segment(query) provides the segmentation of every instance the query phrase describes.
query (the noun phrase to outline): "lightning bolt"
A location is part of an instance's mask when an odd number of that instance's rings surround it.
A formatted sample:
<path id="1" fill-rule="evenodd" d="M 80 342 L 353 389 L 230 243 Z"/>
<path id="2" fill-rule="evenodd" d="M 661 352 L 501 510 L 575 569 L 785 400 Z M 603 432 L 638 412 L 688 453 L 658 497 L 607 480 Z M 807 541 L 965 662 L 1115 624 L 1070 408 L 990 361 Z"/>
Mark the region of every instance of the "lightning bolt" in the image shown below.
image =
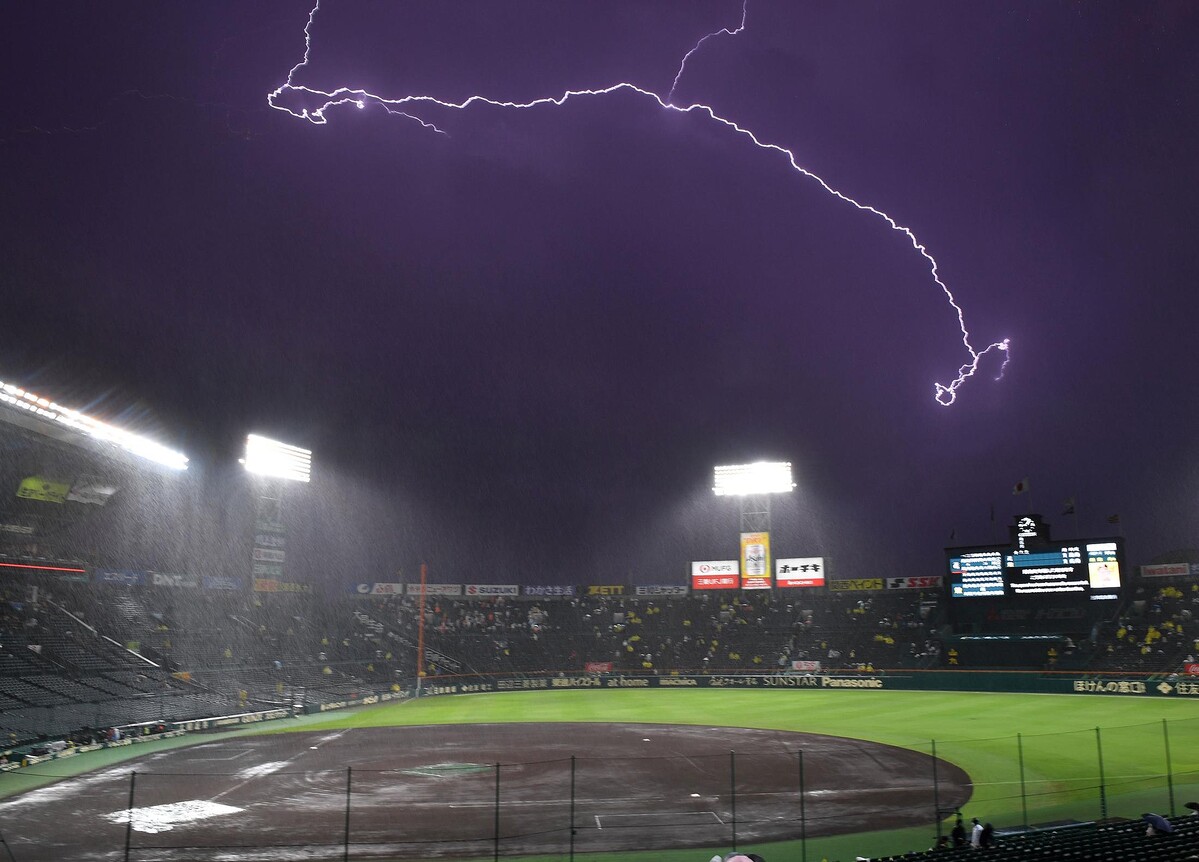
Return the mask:
<path id="1" fill-rule="evenodd" d="M 943 406 L 954 404 L 961 386 L 978 372 L 983 359 L 993 352 L 1002 354 L 1003 358 L 996 380 L 1002 379 L 1010 358 L 1009 338 L 991 343 L 980 350 L 974 346 L 964 313 L 953 292 L 940 275 L 938 262 L 910 228 L 903 225 L 886 212 L 853 198 L 801 164 L 795 152 L 782 145 L 762 140 L 750 129 L 717 113 L 712 107 L 702 103 L 674 104 L 673 99 L 688 62 L 708 40 L 721 35 L 734 36 L 745 31 L 749 0 L 743 0 L 741 23 L 735 29 L 723 28 L 701 37 L 682 59 L 666 96 L 625 80 L 598 88 L 564 90 L 560 95 L 535 98 L 527 101 L 500 100 L 481 95 L 472 95 L 460 101 L 449 101 L 430 95 L 413 94 L 389 99 L 360 88 L 341 87 L 331 90 L 322 90 L 295 83 L 296 75 L 309 65 L 312 49 L 312 29 L 320 7 L 320 0 L 315 1 L 304 28 L 304 53 L 302 59 L 290 69 L 284 82 L 267 95 L 268 106 L 316 125 L 326 125 L 331 109 L 350 105 L 363 110 L 369 105 L 381 107 L 390 114 L 414 121 L 429 131 L 445 134 L 442 129 L 413 112 L 423 106 L 462 111 L 479 104 L 509 110 L 526 110 L 544 106 L 560 107 L 570 100 L 604 97 L 620 92 L 628 92 L 652 101 L 662 110 L 706 116 L 710 121 L 745 139 L 756 148 L 781 157 L 793 172 L 815 183 L 827 194 L 859 210 L 879 218 L 892 230 L 904 235 L 918 254 L 926 260 L 932 281 L 941 291 L 956 316 L 961 342 L 969 357 L 948 384 L 934 382 L 934 399 Z M 284 95 L 295 98 L 297 106 L 288 106 Z"/>

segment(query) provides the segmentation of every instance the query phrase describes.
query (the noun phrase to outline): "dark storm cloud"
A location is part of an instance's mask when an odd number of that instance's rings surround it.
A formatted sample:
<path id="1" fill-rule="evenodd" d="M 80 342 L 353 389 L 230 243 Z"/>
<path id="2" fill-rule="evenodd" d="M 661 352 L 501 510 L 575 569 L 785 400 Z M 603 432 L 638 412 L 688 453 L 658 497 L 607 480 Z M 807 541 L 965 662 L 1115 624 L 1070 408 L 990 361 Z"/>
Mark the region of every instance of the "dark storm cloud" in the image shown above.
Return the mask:
<path id="1" fill-rule="evenodd" d="M 489 107 L 421 113 L 447 136 L 376 109 L 341 111 L 319 127 L 266 108 L 265 97 L 303 56 L 303 3 L 93 6 L 20 9 L 3 36 L 12 92 L 0 134 L 8 175 L 3 231 L 6 375 L 150 405 L 166 438 L 209 458 L 230 457 L 243 430 L 265 430 L 317 450 L 312 543 L 316 568 L 360 554 L 381 571 L 427 559 L 450 579 L 522 580 L 680 580 L 686 561 L 734 554 L 736 513 L 707 492 L 713 464 L 765 457 L 795 461 L 799 493 L 776 507 L 777 548 L 834 557 L 844 573 L 929 573 L 949 535 L 986 542 L 992 499 L 1002 520 L 1017 509 L 1010 483 L 1029 475 L 1038 507 L 1051 516 L 1063 498 L 1079 498 L 1084 530 L 1104 531 L 1103 515 L 1121 512 L 1134 555 L 1195 543 L 1189 526 L 1196 486 L 1190 319 L 1197 258 L 1187 216 L 1196 187 L 1196 13 L 1189 4 L 750 3 L 745 33 L 711 40 L 689 62 L 677 99 L 704 103 L 785 147 L 834 186 L 909 225 L 936 257 L 980 346 L 1010 336 L 1014 359 L 1002 383 L 990 361 L 949 409 L 934 403 L 933 388 L 966 360 L 952 311 L 908 240 L 702 116 L 671 113 L 628 91 L 520 112 Z M 475 92 L 519 101 L 627 80 L 665 94 L 682 55 L 701 35 L 738 23 L 739 4 L 371 4 L 326 2 L 313 27 L 313 60 L 297 82 L 461 99 Z"/>

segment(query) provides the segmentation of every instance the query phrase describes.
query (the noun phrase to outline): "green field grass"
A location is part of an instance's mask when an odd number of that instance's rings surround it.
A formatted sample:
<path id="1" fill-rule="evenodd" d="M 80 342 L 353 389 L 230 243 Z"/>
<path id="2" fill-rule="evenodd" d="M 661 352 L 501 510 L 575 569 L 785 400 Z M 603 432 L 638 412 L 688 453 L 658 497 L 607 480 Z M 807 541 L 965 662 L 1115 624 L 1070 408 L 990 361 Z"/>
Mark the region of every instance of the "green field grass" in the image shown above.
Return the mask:
<path id="1" fill-rule="evenodd" d="M 976 789 L 964 813 L 1004 827 L 1066 819 L 1092 820 L 1101 816 L 1100 751 L 1108 816 L 1138 816 L 1144 810 L 1168 811 L 1165 719 L 1168 732 L 1176 808 L 1199 795 L 1199 711 L 1194 704 L 1176 700 L 1104 696 L 855 691 L 816 692 L 661 691 L 649 691 L 571 691 L 450 696 L 374 707 L 340 714 L 304 726 L 311 729 L 517 722 L 626 722 L 732 726 L 787 730 L 863 739 L 929 752 L 935 739 L 937 755 L 969 773 Z M 931 844 L 935 828 L 930 811 L 928 827 L 808 840 L 807 859 L 846 859 L 924 849 Z M 690 850 L 619 855 L 621 860 L 677 862 L 710 858 L 711 853 Z M 771 862 L 802 859 L 798 841 L 757 848 Z M 1023 796 L 1021 792 L 1020 748 L 1023 752 Z"/>

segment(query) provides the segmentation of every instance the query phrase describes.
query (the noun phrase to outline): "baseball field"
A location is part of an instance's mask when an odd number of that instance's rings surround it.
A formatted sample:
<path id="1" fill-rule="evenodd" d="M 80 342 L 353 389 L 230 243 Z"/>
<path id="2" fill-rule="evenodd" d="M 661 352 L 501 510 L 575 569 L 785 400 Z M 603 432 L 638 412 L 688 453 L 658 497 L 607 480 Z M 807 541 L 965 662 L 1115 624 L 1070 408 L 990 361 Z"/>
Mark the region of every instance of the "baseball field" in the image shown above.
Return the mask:
<path id="1" fill-rule="evenodd" d="M 1199 796 L 1199 713 L 1185 700 L 1142 697 L 868 691 L 566 690 L 445 696 L 291 719 L 246 731 L 193 737 L 84 755 L 0 776 L 2 834 L 16 862 L 56 858 L 164 860 L 479 858 L 561 860 L 693 862 L 735 848 L 760 853 L 768 862 L 848 859 L 928 848 L 935 836 L 937 813 L 951 822 L 953 809 L 1002 827 L 1175 811 Z"/>

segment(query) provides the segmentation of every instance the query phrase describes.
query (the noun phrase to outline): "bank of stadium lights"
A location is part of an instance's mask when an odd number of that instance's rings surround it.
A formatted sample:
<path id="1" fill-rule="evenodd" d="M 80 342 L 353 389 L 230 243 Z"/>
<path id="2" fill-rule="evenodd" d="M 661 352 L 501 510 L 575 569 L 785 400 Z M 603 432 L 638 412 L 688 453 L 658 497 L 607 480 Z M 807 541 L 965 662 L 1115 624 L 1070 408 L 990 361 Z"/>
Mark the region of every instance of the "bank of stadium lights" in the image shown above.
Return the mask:
<path id="1" fill-rule="evenodd" d="M 149 439 L 109 424 L 35 394 L 15 385 L 0 381 L 0 402 L 14 409 L 34 415 L 46 421 L 61 425 L 98 440 L 112 444 L 130 453 L 176 470 L 186 470 L 189 458 Z"/>
<path id="2" fill-rule="evenodd" d="M 796 486 L 792 479 L 791 462 L 757 462 L 750 464 L 715 467 L 713 492 L 718 496 L 748 496 L 791 492 Z"/>
<path id="3" fill-rule="evenodd" d="M 253 434 L 247 436 L 245 457 L 241 460 L 247 471 L 255 474 L 295 481 L 310 482 L 311 451 Z"/>

